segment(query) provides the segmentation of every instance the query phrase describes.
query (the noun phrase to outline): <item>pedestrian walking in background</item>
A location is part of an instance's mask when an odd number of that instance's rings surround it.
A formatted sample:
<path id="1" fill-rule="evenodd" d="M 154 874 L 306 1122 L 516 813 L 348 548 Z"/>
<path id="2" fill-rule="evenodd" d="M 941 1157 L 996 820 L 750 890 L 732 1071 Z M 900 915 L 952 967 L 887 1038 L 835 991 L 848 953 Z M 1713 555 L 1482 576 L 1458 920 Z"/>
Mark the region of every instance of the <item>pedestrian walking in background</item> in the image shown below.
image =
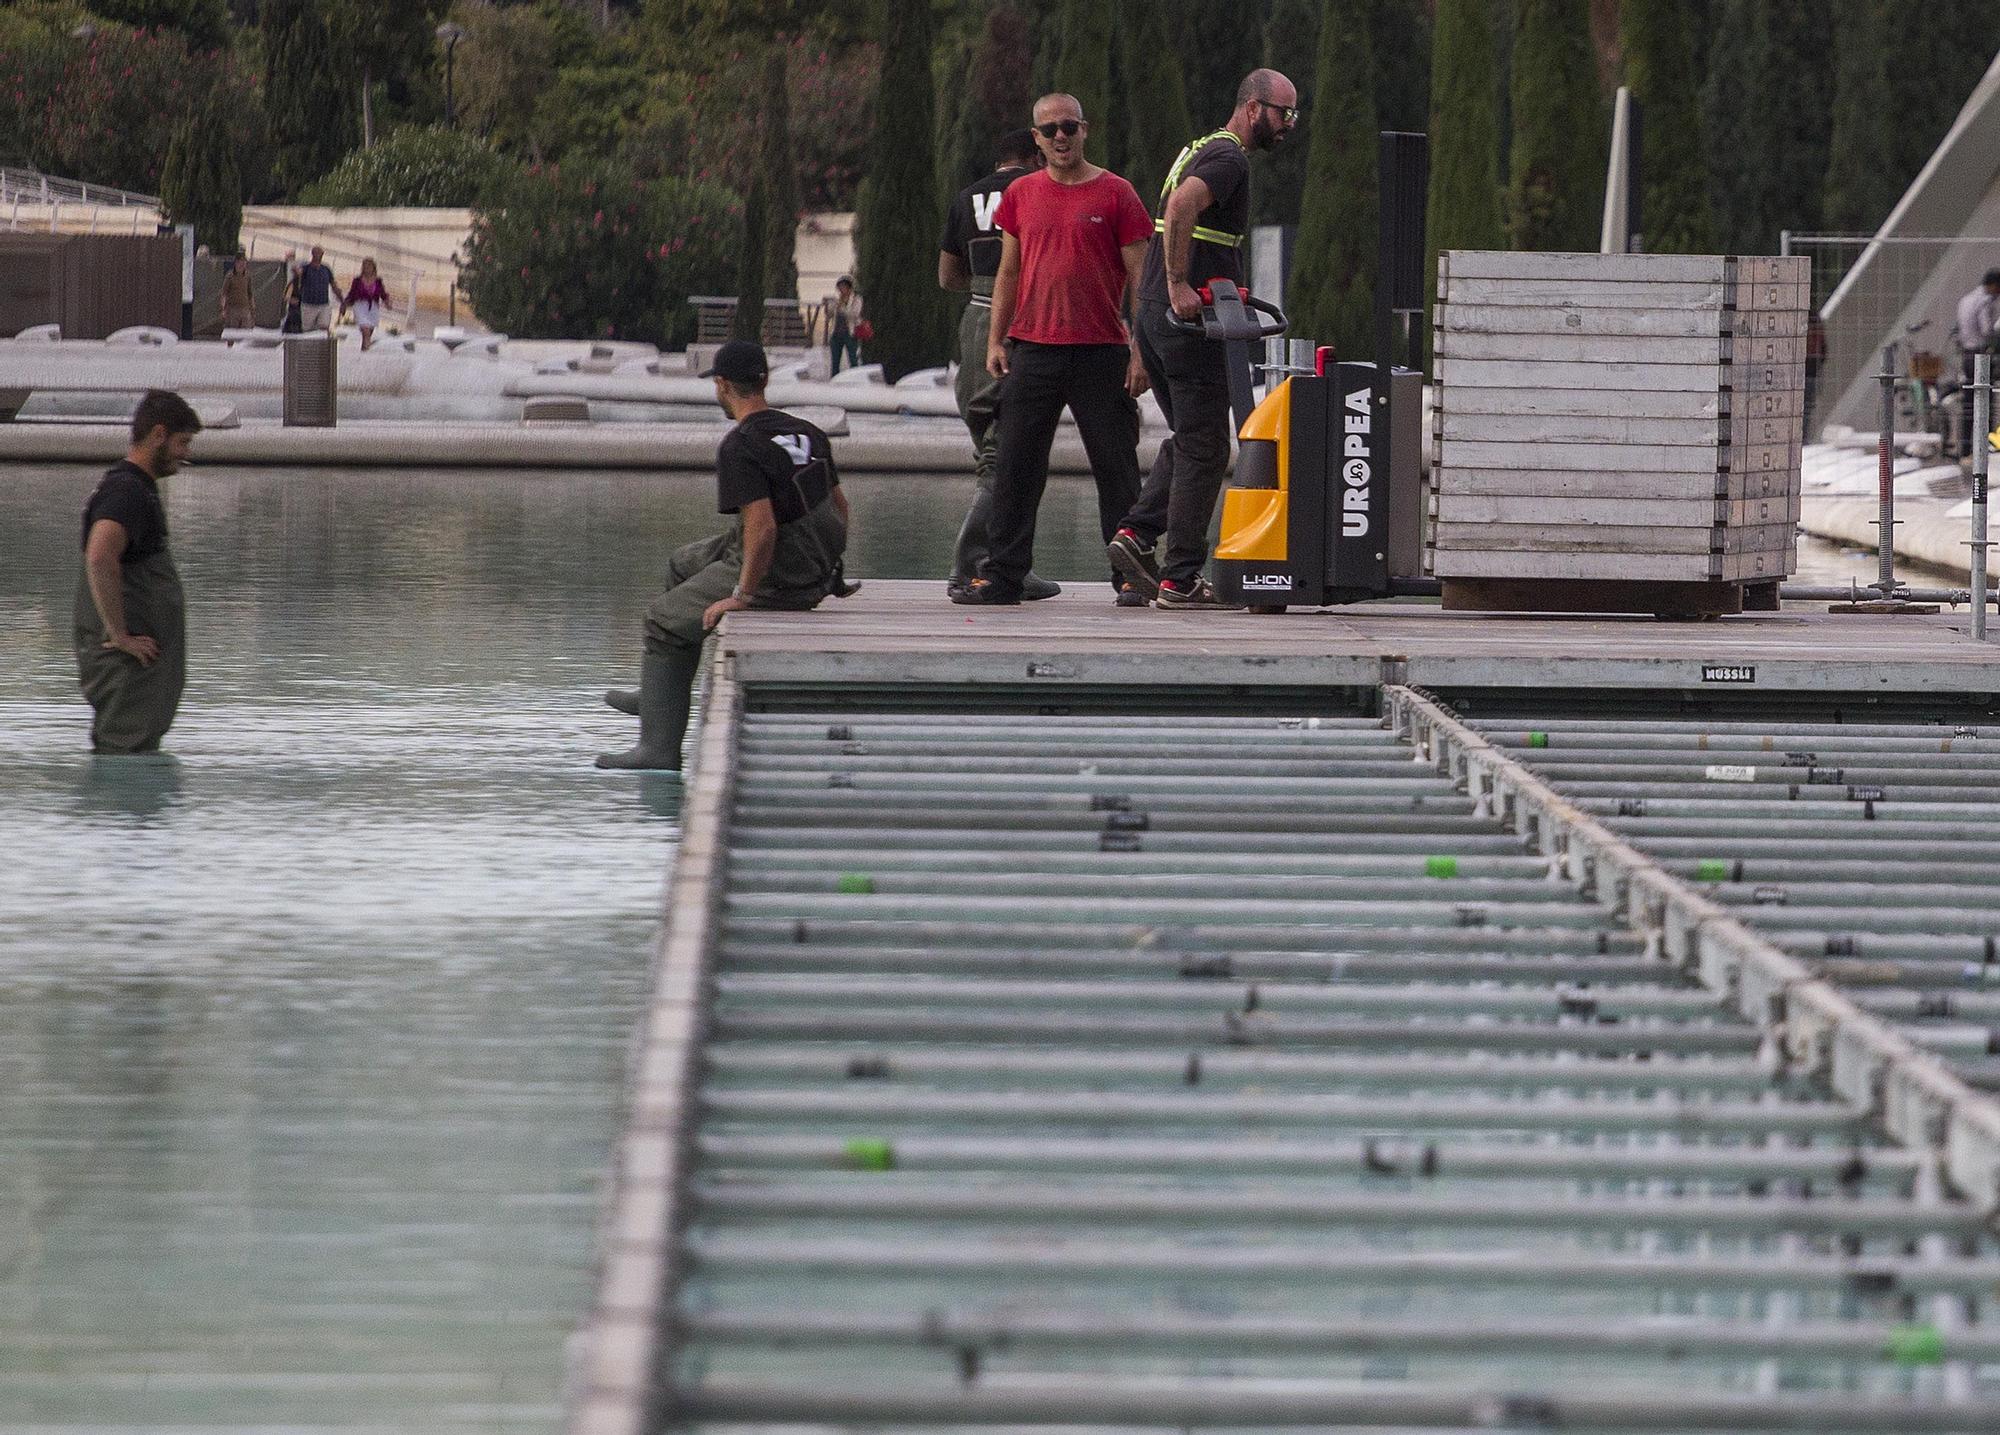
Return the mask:
<path id="1" fill-rule="evenodd" d="M 850 367 L 858 367 L 861 361 L 860 343 L 863 338 L 872 336 L 872 330 L 864 334 L 863 304 L 851 277 L 843 276 L 837 280 L 835 295 L 826 297 L 824 304 L 828 315 L 831 374 L 839 374 L 844 356 Z"/>
<path id="2" fill-rule="evenodd" d="M 186 673 L 184 592 L 168 548 L 168 527 L 158 485 L 184 465 L 201 421 L 183 398 L 172 391 L 152 390 L 144 395 L 132 419 L 127 455 L 104 474 L 86 502 L 82 519 L 82 565 L 74 600 L 73 639 L 82 691 L 93 710 L 92 751 L 106 756 L 154 752 L 175 719 Z"/>
<path id="3" fill-rule="evenodd" d="M 1019 604 L 1031 567 L 1037 513 L 1047 482 L 1050 452 L 1062 409 L 1071 409 L 1098 489 L 1101 540 L 1108 544 L 1139 493 L 1137 395 L 1145 390 L 1147 377 L 1119 313 L 1124 294 L 1136 289 L 1153 220 L 1129 182 L 1085 158 L 1088 127 L 1076 98 L 1052 93 L 1036 102 L 1032 118 L 1046 168 L 1013 181 L 995 210 L 1004 245 L 992 299 L 987 365 L 1003 382 L 999 405 L 997 469 L 989 530 L 990 550 L 977 579 L 952 596 L 955 603 L 986 605 Z"/>
<path id="4" fill-rule="evenodd" d="M 1244 77 L 1226 127 L 1188 142 L 1167 174 L 1137 296 L 1136 347 L 1172 433 L 1162 444 L 1134 506 L 1109 543 L 1112 563 L 1140 596 L 1168 609 L 1224 609 L 1239 606 L 1221 601 L 1202 575 L 1208 554 L 1208 532 L 1230 458 L 1231 414 L 1223 346 L 1171 322 L 1201 318 L 1201 286 L 1224 279 L 1242 289 L 1246 279 L 1241 252 L 1251 217 L 1250 151 L 1271 149 L 1282 143 L 1297 121 L 1297 92 L 1291 81 L 1275 70 L 1259 69 Z M 1164 563 L 1157 561 L 1155 550 L 1163 532 L 1168 543 Z"/>
<path id="5" fill-rule="evenodd" d="M 351 310 L 361 337 L 361 350 L 370 349 L 384 310 L 390 306 L 390 297 L 379 275 L 375 258 L 363 258 L 359 273 L 351 284 L 341 303 L 343 313 Z"/>
<path id="6" fill-rule="evenodd" d="M 1001 381 L 987 370 L 986 359 L 991 313 L 991 298 L 1004 244 L 996 215 L 1001 196 L 1012 182 L 1042 165 L 1033 130 L 1023 129 L 1004 135 L 998 145 L 995 170 L 960 191 L 949 208 L 940 245 L 938 280 L 941 289 L 970 294 L 960 325 L 956 398 L 975 448 L 976 490 L 959 533 L 947 593 L 954 594 L 977 576 L 988 549 L 988 533 L 997 461 L 998 439 L 996 421 Z M 1023 583 L 1023 599 L 1034 600 L 1058 595 L 1060 586 L 1030 573 Z"/>
<path id="7" fill-rule="evenodd" d="M 338 288 L 332 269 L 324 263 L 323 250 L 319 245 L 311 248 L 309 262 L 300 267 L 297 280 L 301 321 L 301 332 L 330 331 L 335 311 Z"/>
<path id="8" fill-rule="evenodd" d="M 1971 455 L 1974 451 L 1972 389 L 1975 379 L 1975 357 L 1982 352 L 2000 354 L 2000 267 L 1986 271 L 1980 285 L 1962 297 L 1957 307 L 1955 328 L 1961 352 L 1962 376 L 1960 454 Z"/>
<path id="9" fill-rule="evenodd" d="M 283 298 L 285 313 L 280 326 L 280 332 L 293 334 L 303 332 L 302 307 L 299 294 L 299 273 L 300 267 L 295 250 L 287 250 L 284 258 L 285 270 L 285 284 Z"/>
<path id="10" fill-rule="evenodd" d="M 221 292 L 222 324 L 224 328 L 247 328 L 255 326 L 250 273 L 247 259 L 239 254 L 233 260 L 222 281 Z"/>

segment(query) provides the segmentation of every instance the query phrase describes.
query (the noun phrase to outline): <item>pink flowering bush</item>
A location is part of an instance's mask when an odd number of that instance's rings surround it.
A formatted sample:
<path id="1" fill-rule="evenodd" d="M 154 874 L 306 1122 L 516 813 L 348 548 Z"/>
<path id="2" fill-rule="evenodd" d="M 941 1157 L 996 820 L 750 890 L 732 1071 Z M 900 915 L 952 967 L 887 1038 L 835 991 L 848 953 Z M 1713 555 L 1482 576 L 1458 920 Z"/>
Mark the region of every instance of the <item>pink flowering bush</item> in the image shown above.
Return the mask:
<path id="1" fill-rule="evenodd" d="M 740 204 L 723 186 L 668 177 L 640 182 L 621 166 L 600 164 L 531 167 L 505 183 L 476 212 L 461 271 L 462 286 L 483 323 L 524 338 L 619 338 L 646 341 L 665 347 L 684 345 L 694 328 L 687 298 L 694 294 L 729 292 L 741 227 Z"/>

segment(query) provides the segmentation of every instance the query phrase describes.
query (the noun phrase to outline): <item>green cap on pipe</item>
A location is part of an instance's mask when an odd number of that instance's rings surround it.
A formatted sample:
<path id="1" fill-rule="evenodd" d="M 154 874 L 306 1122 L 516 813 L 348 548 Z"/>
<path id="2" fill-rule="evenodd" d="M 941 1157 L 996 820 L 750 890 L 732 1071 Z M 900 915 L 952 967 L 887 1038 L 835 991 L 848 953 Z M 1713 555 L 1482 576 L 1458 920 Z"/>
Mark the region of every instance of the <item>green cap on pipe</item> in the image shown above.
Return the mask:
<path id="1" fill-rule="evenodd" d="M 837 879 L 837 892 L 844 894 L 858 894 L 865 895 L 874 893 L 875 887 L 872 876 L 859 873 L 843 873 Z"/>
<path id="2" fill-rule="evenodd" d="M 1435 878 L 1450 878 L 1458 875 L 1458 858 L 1450 856 L 1431 856 L 1426 858 L 1425 870 L 1427 876 Z"/>
<path id="3" fill-rule="evenodd" d="M 1547 748 L 1549 744 L 1548 735 L 1544 732 L 1532 731 L 1527 734 L 1527 744 L 1530 748 L 1539 749 Z"/>
<path id="4" fill-rule="evenodd" d="M 891 1142 L 878 1138 L 852 1138 L 845 1143 L 845 1151 L 850 1160 L 861 1169 L 876 1171 L 885 1171 L 895 1168 L 895 1152 Z"/>
<path id="5" fill-rule="evenodd" d="M 1885 1355 L 1900 1365 L 1937 1365 L 1943 1362 L 1946 1353 L 1941 1332 L 1932 1324 L 1906 1324 L 1891 1329 L 1885 1347 Z"/>
<path id="6" fill-rule="evenodd" d="M 1696 865 L 1696 880 L 1708 882 L 1728 881 L 1730 877 L 1730 864 L 1726 861 L 1718 859 L 1700 859 Z"/>

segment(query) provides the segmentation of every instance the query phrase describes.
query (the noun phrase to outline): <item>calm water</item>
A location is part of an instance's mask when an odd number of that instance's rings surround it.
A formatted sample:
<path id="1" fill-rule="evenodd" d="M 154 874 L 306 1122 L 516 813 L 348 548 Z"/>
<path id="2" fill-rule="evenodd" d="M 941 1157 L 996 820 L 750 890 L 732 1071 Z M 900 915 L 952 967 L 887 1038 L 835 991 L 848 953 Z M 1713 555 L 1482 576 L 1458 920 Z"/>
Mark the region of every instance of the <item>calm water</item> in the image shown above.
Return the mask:
<path id="1" fill-rule="evenodd" d="M 588 757 L 631 731 L 596 695 L 634 668 L 639 617 L 668 547 L 711 528 L 711 485 L 700 477 L 411 472 L 189 472 L 168 484 L 174 544 L 191 596 L 191 681 L 167 761 L 91 762 L 68 642 L 78 511 L 95 469 L 0 469 L 0 1429 L 550 1431 L 557 1421 L 563 1345 L 587 1298 L 596 1189 L 617 1117 L 625 1042 L 642 999 L 662 877 L 677 830 L 677 789 L 658 780 L 594 773 Z M 943 576 L 969 479 L 855 479 L 855 576 Z M 1058 480 L 1045 505 L 1039 570 L 1056 578 L 1102 576 L 1088 485 Z M 1826 550 L 1811 565 L 1816 580 L 1870 568 Z"/>
<path id="2" fill-rule="evenodd" d="M 695 476 L 189 471 L 167 485 L 174 548 L 190 593 L 191 680 L 166 762 L 91 762 L 68 640 L 79 506 L 97 471 L 0 467 L 0 1428 L 550 1431 L 557 1424 L 563 1345 L 587 1299 L 597 1186 L 616 1122 L 625 1044 L 642 999 L 661 883 L 678 827 L 672 784 L 594 772 L 589 756 L 631 735 L 597 693 L 635 668 L 639 617 L 669 547 L 713 528 L 712 482 Z M 944 575 L 969 479 L 854 480 L 857 575 Z M 1045 514 L 1051 573 L 1096 575 L 1086 486 L 1057 482 Z"/>

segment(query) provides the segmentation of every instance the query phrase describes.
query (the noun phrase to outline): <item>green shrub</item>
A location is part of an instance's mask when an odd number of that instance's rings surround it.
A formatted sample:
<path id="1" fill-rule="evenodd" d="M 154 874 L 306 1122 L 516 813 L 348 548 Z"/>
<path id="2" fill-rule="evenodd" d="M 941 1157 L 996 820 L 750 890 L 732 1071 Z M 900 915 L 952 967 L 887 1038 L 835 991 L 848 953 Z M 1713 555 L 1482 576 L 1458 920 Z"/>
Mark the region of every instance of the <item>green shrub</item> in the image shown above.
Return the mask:
<path id="1" fill-rule="evenodd" d="M 730 293 L 741 234 L 740 207 L 728 191 L 716 185 L 667 178 L 641 183 L 618 165 L 534 166 L 509 178 L 476 210 L 460 282 L 483 323 L 523 338 L 621 338 L 652 342 L 663 347 L 684 345 L 694 328 L 688 295 Z"/>
<path id="2" fill-rule="evenodd" d="M 472 207 L 517 171 L 517 166 L 470 134 L 435 126 L 401 128 L 373 148 L 351 152 L 333 170 L 301 191 L 300 202 L 311 206 Z"/>

